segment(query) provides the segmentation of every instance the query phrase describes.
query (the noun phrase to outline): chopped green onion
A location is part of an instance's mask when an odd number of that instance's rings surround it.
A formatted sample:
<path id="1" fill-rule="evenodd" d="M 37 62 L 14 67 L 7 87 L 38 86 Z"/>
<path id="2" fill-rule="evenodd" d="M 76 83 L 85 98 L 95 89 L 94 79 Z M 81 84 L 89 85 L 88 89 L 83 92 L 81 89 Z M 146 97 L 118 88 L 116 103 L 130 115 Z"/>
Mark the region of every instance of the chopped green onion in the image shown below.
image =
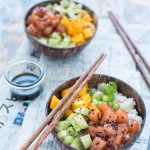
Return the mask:
<path id="1" fill-rule="evenodd" d="M 103 101 L 106 102 L 110 102 L 110 99 L 108 95 L 104 95 L 102 98 Z"/>
<path id="2" fill-rule="evenodd" d="M 120 108 L 120 104 L 117 102 L 115 101 L 110 103 L 110 107 L 115 110 L 118 110 Z"/>
<path id="3" fill-rule="evenodd" d="M 96 91 L 93 95 L 92 98 L 97 100 L 100 101 L 102 100 L 102 93 L 100 91 Z"/>

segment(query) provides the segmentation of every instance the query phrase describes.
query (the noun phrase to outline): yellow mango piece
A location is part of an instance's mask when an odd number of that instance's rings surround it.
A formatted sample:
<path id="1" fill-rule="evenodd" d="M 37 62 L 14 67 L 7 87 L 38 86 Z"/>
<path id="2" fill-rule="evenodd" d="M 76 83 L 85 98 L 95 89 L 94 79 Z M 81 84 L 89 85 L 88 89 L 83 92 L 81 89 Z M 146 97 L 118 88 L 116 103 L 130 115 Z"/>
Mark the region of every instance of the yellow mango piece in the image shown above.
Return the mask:
<path id="1" fill-rule="evenodd" d="M 74 112 L 70 109 L 68 109 L 65 113 L 66 117 L 68 117 Z"/>
<path id="2" fill-rule="evenodd" d="M 81 97 L 87 94 L 88 84 L 86 84 L 83 89 L 79 92 L 78 97 Z"/>
<path id="3" fill-rule="evenodd" d="M 91 28 L 91 30 L 93 30 L 94 33 L 95 28 L 93 24 L 94 23 L 89 22 L 85 22 L 85 28 Z"/>
<path id="4" fill-rule="evenodd" d="M 84 29 L 83 33 L 84 37 L 86 40 L 92 37 L 93 37 L 93 30 L 91 28 L 87 28 L 85 29 Z"/>
<path id="5" fill-rule="evenodd" d="M 97 109 L 99 108 L 95 105 L 97 104 L 91 103 L 88 105 L 88 107 L 91 111 L 93 109 Z"/>
<path id="6" fill-rule="evenodd" d="M 74 110 L 78 108 L 83 107 L 87 108 L 88 105 L 81 99 L 76 99 L 73 103 L 71 107 L 72 110 Z"/>
<path id="7" fill-rule="evenodd" d="M 69 19 L 65 16 L 61 19 L 61 23 L 66 27 L 68 27 L 70 23 Z"/>
<path id="8" fill-rule="evenodd" d="M 87 13 L 85 14 L 80 18 L 83 20 L 87 22 L 92 22 L 92 17 Z"/>
<path id="9" fill-rule="evenodd" d="M 79 21 L 81 20 L 75 19 L 77 20 L 73 20 L 71 21 L 71 25 L 73 28 L 75 33 L 79 33 L 78 34 L 83 32 L 83 26 L 84 28 L 83 24 Z"/>
<path id="10" fill-rule="evenodd" d="M 89 105 L 90 101 L 91 103 L 91 98 L 89 94 L 87 94 L 82 97 L 83 101 L 87 104 L 85 105 Z"/>
<path id="11" fill-rule="evenodd" d="M 54 94 L 51 100 L 50 107 L 50 109 L 53 109 L 58 105 L 59 101 L 59 100 Z"/>
<path id="12" fill-rule="evenodd" d="M 72 37 L 73 44 L 74 43 L 76 44 L 79 45 L 85 42 L 83 35 L 84 34 L 79 34 L 77 35 Z"/>
<path id="13" fill-rule="evenodd" d="M 70 88 L 66 88 L 68 89 L 64 89 L 62 92 L 61 90 L 61 96 L 62 98 L 69 92 Z"/>
<path id="14" fill-rule="evenodd" d="M 70 24 L 67 29 L 67 33 L 71 36 L 74 36 L 78 34 Z"/>

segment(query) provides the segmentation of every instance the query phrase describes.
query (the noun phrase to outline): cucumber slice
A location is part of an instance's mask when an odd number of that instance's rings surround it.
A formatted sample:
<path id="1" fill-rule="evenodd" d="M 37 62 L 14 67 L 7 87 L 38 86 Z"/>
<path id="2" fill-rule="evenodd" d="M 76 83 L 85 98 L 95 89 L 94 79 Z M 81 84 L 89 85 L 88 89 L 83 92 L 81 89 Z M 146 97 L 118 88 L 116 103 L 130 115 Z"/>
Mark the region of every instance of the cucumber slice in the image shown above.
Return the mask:
<path id="1" fill-rule="evenodd" d="M 91 145 L 92 141 L 90 135 L 88 134 L 86 135 L 85 135 L 81 137 L 80 136 L 81 141 L 84 146 L 85 149 L 88 149 Z"/>
<path id="2" fill-rule="evenodd" d="M 82 150 L 82 146 L 81 142 L 77 137 L 71 144 L 70 146 L 76 149 L 77 150 Z"/>
<path id="3" fill-rule="evenodd" d="M 60 139 L 64 140 L 64 139 L 67 135 L 67 131 L 65 130 L 61 130 L 61 131 L 57 133 L 57 135 Z"/>
<path id="4" fill-rule="evenodd" d="M 82 114 L 86 116 L 88 116 L 90 111 L 88 108 L 80 107 L 82 108 L 79 108 L 75 110 L 73 110 L 77 113 Z"/>
<path id="5" fill-rule="evenodd" d="M 67 131 L 67 134 L 74 137 L 78 136 L 78 134 L 73 127 L 69 127 Z"/>
<path id="6" fill-rule="evenodd" d="M 64 140 L 65 143 L 70 145 L 72 143 L 75 138 L 72 136 L 66 136 Z"/>
<path id="7" fill-rule="evenodd" d="M 88 128 L 88 124 L 87 123 L 81 114 L 79 114 L 75 116 L 74 119 L 79 127 L 81 128 L 79 129 L 84 129 Z"/>

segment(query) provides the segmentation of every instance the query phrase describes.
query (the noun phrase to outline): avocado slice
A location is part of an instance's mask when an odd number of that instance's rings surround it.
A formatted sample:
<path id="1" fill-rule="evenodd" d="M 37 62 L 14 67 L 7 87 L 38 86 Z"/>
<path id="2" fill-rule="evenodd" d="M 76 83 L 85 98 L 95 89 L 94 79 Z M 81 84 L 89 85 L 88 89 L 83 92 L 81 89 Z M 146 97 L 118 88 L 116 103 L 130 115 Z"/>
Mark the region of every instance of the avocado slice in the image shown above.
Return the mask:
<path id="1" fill-rule="evenodd" d="M 81 128 L 79 129 L 84 129 L 88 128 L 88 125 L 85 120 L 81 114 L 79 114 L 75 116 L 74 119 L 79 127 Z"/>
<path id="2" fill-rule="evenodd" d="M 88 149 L 91 145 L 92 141 L 90 135 L 88 134 L 86 135 L 85 135 L 81 137 L 80 136 L 81 141 L 84 146 L 85 149 Z"/>
<path id="3" fill-rule="evenodd" d="M 75 138 L 75 137 L 69 135 L 65 137 L 64 141 L 65 143 L 70 145 L 73 141 Z"/>
<path id="4" fill-rule="evenodd" d="M 78 136 L 78 134 L 73 127 L 69 127 L 67 130 L 67 134 L 73 136 L 74 137 Z"/>
<path id="5" fill-rule="evenodd" d="M 76 139 L 70 144 L 72 145 L 69 145 L 77 150 L 82 150 L 82 146 L 81 142 L 78 138 L 74 138 Z"/>
<path id="6" fill-rule="evenodd" d="M 80 108 L 79 108 L 75 110 L 73 110 L 77 113 L 82 114 L 86 116 L 90 115 L 89 114 L 89 109 L 87 108 L 82 107 Z"/>
<path id="7" fill-rule="evenodd" d="M 76 114 L 71 114 L 67 119 L 71 124 L 76 131 L 77 132 L 79 132 L 81 129 L 77 123 L 74 119 L 76 116 Z"/>
<path id="8" fill-rule="evenodd" d="M 58 132 L 57 135 L 59 138 L 63 140 L 67 135 L 67 131 L 66 130 L 62 130 Z"/>
<path id="9" fill-rule="evenodd" d="M 62 130 L 64 130 L 68 129 L 68 127 L 72 124 L 67 120 L 63 121 L 60 121 L 55 128 L 55 131 L 58 132 Z"/>

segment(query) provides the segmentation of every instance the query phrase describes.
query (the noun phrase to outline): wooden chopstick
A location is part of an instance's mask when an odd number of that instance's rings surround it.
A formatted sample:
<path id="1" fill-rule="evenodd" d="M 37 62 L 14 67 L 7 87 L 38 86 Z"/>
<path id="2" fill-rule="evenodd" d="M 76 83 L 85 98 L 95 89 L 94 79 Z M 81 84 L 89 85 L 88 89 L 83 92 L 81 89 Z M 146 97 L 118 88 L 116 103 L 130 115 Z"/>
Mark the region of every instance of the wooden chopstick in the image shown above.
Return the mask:
<path id="1" fill-rule="evenodd" d="M 116 20 L 116 16 L 114 19 L 114 16 L 112 12 L 108 12 L 110 18 L 112 22 L 113 23 L 116 30 L 118 34 L 119 34 L 128 50 L 130 53 L 137 66 L 143 77 L 143 78 L 150 89 L 150 80 L 143 67 L 136 55 L 132 50 L 130 46 L 132 46 L 134 48 L 132 44 L 131 44 L 129 40 L 122 30 L 123 28 L 124 27 L 120 28 L 121 24 L 120 23 L 120 27 L 118 24 L 119 21 L 116 22 L 117 18 Z"/>
<path id="2" fill-rule="evenodd" d="M 66 103 L 64 107 L 59 111 L 57 113 L 53 120 L 48 126 L 47 128 L 41 135 L 38 139 L 33 146 L 33 150 L 37 150 L 38 148 L 46 138 L 49 134 L 52 131 L 59 121 L 63 116 L 68 108 L 69 108 L 74 101 L 74 100 L 77 96 L 80 91 L 82 90 L 85 85 L 90 79 L 99 66 L 103 61 L 105 59 L 106 55 L 104 55 L 99 61 L 92 69 L 84 80 L 74 92 L 70 98 Z"/>
<path id="3" fill-rule="evenodd" d="M 66 94 L 57 106 L 58 107 L 55 107 L 51 113 L 47 116 L 38 128 L 31 136 L 22 146 L 20 149 L 22 150 L 26 150 L 32 143 L 37 137 L 41 132 L 50 122 L 54 116 L 59 110 L 62 106 L 69 98 L 82 81 L 83 81 L 92 69 L 99 61 L 100 60 L 105 56 L 105 54 L 101 54 L 93 64 L 78 80 L 71 88 L 68 93 L 69 94 Z"/>
<path id="4" fill-rule="evenodd" d="M 126 37 L 136 52 L 140 57 L 143 62 L 148 70 L 149 72 L 150 70 L 150 65 L 144 57 L 140 50 L 138 48 L 134 43 L 125 30 L 117 19 L 112 12 L 108 12 L 110 16 L 114 19 L 116 23 L 122 31 L 123 33 Z"/>

